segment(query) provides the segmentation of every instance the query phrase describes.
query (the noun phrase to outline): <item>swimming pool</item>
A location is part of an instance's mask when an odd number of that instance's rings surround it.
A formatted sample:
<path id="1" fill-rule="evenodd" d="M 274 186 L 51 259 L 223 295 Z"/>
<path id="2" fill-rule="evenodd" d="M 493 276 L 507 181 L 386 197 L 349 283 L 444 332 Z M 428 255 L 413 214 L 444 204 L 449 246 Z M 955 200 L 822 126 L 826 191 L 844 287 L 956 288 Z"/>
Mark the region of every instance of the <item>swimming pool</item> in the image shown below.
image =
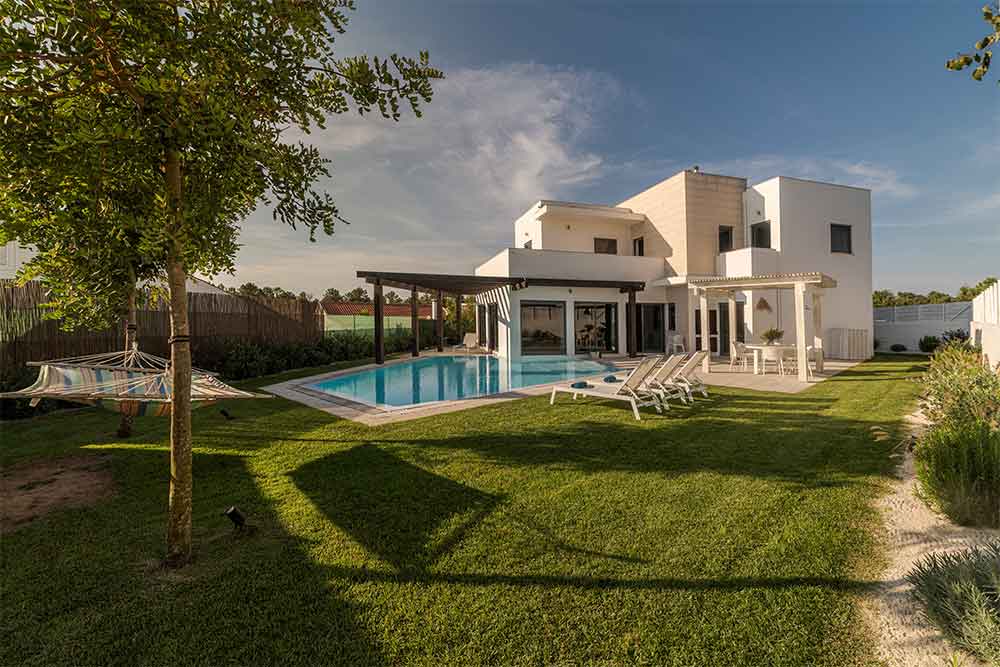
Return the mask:
<path id="1" fill-rule="evenodd" d="M 515 362 L 484 355 L 455 355 L 426 357 L 338 376 L 306 385 L 309 389 L 379 408 L 399 408 L 425 403 L 486 396 L 526 387 L 551 383 L 618 370 L 613 364 L 589 360 L 581 360 L 558 357 L 546 357 Z"/>

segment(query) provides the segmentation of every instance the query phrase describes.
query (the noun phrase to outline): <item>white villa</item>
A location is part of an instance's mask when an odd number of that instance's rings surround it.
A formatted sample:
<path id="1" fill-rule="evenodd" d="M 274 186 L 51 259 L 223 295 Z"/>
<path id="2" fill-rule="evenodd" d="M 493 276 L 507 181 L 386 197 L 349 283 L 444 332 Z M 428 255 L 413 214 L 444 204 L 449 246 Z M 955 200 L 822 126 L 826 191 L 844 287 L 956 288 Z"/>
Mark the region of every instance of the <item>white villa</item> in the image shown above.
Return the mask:
<path id="1" fill-rule="evenodd" d="M 784 331 L 787 343 L 801 340 L 833 357 L 856 359 L 872 356 L 872 258 L 870 190 L 779 176 L 748 188 L 747 179 L 703 173 L 695 168 L 679 173 L 612 207 L 556 201 L 539 201 L 514 222 L 514 244 L 477 267 L 476 276 L 525 277 L 526 285 L 502 287 L 477 296 L 479 341 L 500 356 L 514 358 L 539 354 L 574 355 L 592 351 L 658 353 L 671 351 L 678 341 L 688 350 L 702 348 L 702 331 L 708 331 L 708 347 L 714 356 L 728 356 L 731 341 L 757 342 L 761 332 L 773 326 Z M 636 302 L 634 350 L 630 324 L 630 297 Z M 588 285 L 588 280 L 620 283 L 605 287 Z"/>
<path id="2" fill-rule="evenodd" d="M 864 359 L 873 355 L 871 195 L 867 189 L 779 176 L 749 187 L 745 178 L 708 174 L 696 168 L 682 171 L 614 206 L 540 200 L 514 222 L 514 243 L 476 268 L 474 275 L 407 274 L 360 270 L 357 275 L 374 285 L 377 311 L 383 286 L 445 294 L 475 294 L 477 302 L 476 330 L 479 344 L 499 357 L 515 360 L 534 355 L 629 354 L 710 350 L 713 357 L 727 357 L 735 342 L 757 343 L 765 329 L 776 328 L 784 332 L 783 342 L 795 345 L 799 379 L 805 381 L 810 351 L 820 371 L 825 358 Z M 376 360 L 382 362 L 381 346 L 376 344 Z M 414 355 L 419 354 L 419 341 L 414 340 Z"/>

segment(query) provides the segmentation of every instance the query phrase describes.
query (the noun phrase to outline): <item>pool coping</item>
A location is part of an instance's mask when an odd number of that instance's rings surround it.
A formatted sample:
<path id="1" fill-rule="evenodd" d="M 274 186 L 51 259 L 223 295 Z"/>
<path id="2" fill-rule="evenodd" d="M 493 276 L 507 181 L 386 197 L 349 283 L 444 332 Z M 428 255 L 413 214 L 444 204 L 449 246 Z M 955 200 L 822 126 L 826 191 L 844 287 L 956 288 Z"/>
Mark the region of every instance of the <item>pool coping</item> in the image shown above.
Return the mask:
<path id="1" fill-rule="evenodd" d="M 474 408 L 534 396 L 548 394 L 554 386 L 563 385 L 566 381 L 536 385 L 487 396 L 441 401 L 416 406 L 384 409 L 314 390 L 305 385 L 379 367 L 375 362 L 345 369 L 291 380 L 262 387 L 261 390 L 322 411 L 330 415 L 374 426 Z M 385 361 L 384 366 L 412 362 L 416 357 L 404 357 Z M 573 381 L 590 380 L 603 377 L 605 372 L 592 375 L 576 377 Z M 428 356 L 459 356 L 452 352 L 421 353 L 421 357 Z M 623 360 L 622 357 L 608 357 L 607 361 L 613 363 Z M 480 354 L 468 356 L 490 356 Z"/>

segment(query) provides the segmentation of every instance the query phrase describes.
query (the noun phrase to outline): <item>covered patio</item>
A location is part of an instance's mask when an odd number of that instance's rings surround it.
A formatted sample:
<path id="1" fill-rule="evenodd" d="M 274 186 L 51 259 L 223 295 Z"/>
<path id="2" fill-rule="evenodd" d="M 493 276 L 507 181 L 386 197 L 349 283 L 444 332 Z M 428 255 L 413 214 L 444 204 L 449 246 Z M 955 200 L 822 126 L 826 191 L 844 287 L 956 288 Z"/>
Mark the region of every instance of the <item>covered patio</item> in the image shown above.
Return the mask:
<path id="1" fill-rule="evenodd" d="M 728 302 L 728 315 L 729 349 L 734 351 L 737 340 L 736 303 L 736 293 L 742 291 L 767 290 L 792 290 L 794 295 L 795 351 L 798 383 L 807 383 L 809 378 L 807 328 L 806 309 L 809 302 L 813 334 L 811 343 L 817 375 L 824 372 L 822 312 L 822 302 L 823 290 L 837 287 L 836 281 L 829 276 L 818 272 L 805 273 L 792 273 L 726 278 L 705 278 L 688 280 L 690 296 L 688 300 L 688 340 L 694 342 L 697 338 L 695 327 L 696 307 L 700 310 L 701 350 L 709 351 L 709 296 L 726 298 Z M 702 369 L 705 374 L 713 373 L 713 363 L 707 354 Z"/>
<path id="2" fill-rule="evenodd" d="M 637 357 L 636 292 L 646 289 L 643 281 L 598 280 L 526 277 L 516 277 L 388 272 L 363 270 L 357 272 L 357 276 L 373 286 L 375 363 L 385 364 L 384 337 L 384 286 L 410 291 L 412 329 L 413 333 L 412 356 L 419 357 L 420 347 L 418 316 L 418 292 L 432 294 L 436 307 L 436 324 L 437 352 L 443 352 L 445 345 L 444 322 L 444 300 L 447 295 L 452 295 L 456 304 L 455 313 L 458 339 L 462 340 L 464 334 L 461 311 L 464 296 L 480 294 L 504 287 L 519 290 L 531 287 L 570 287 L 615 289 L 628 295 L 629 312 L 628 319 L 627 349 L 629 357 Z"/>

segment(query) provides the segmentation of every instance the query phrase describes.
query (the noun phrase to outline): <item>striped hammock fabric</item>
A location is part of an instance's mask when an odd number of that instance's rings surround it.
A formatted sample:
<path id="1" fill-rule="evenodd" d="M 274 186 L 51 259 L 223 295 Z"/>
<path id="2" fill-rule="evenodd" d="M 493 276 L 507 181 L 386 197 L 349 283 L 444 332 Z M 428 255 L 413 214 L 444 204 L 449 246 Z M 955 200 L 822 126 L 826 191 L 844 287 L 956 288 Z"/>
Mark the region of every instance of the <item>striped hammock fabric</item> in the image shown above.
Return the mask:
<path id="1" fill-rule="evenodd" d="M 170 414 L 172 385 L 168 360 L 133 350 L 132 351 L 29 363 L 40 368 L 38 377 L 32 385 L 16 392 L 0 393 L 0 398 L 29 398 L 33 406 L 44 397 L 92 405 L 134 416 L 164 416 Z M 270 395 L 252 393 L 240 390 L 223 383 L 207 371 L 193 369 L 191 389 L 192 407 L 201 407 L 225 399 L 270 398 Z"/>

